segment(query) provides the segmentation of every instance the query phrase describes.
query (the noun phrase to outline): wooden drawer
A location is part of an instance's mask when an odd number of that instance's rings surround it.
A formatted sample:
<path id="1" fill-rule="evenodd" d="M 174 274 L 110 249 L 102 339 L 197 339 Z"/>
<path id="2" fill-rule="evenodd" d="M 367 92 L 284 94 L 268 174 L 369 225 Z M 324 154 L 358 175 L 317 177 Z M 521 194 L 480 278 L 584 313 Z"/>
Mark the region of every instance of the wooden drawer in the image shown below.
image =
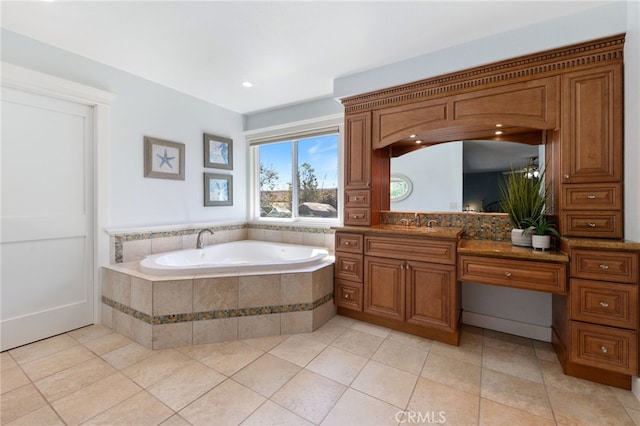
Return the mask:
<path id="1" fill-rule="evenodd" d="M 638 263 L 638 253 L 595 250 L 589 250 L 575 249 L 570 251 L 571 261 L 571 277 L 635 284 L 639 278 Z"/>
<path id="2" fill-rule="evenodd" d="M 345 191 L 345 207 L 351 208 L 364 207 L 370 207 L 370 190 L 351 190 L 349 191 Z"/>
<path id="3" fill-rule="evenodd" d="M 637 332 L 598 325 L 587 324 L 581 322 L 571 321 L 571 346 L 570 357 L 571 361 L 579 364 L 624 374 L 637 375 Z"/>
<path id="4" fill-rule="evenodd" d="M 565 294 L 567 289 L 567 273 L 566 264 L 536 261 L 531 261 L 460 255 L 458 263 L 458 280 L 532 290 L 561 294 Z"/>
<path id="5" fill-rule="evenodd" d="M 363 234 L 353 234 L 349 233 L 337 232 L 335 235 L 336 239 L 335 246 L 335 250 L 345 252 L 356 253 L 361 254 L 363 251 Z"/>
<path id="6" fill-rule="evenodd" d="M 339 252 L 341 253 L 336 253 L 335 260 L 335 267 L 334 269 L 336 278 L 342 279 L 350 281 L 361 282 L 363 281 L 363 256 L 361 255 Z"/>
<path id="7" fill-rule="evenodd" d="M 429 262 L 445 264 L 455 264 L 456 256 L 456 246 L 457 242 L 432 239 L 416 238 L 409 238 L 405 237 L 401 238 L 372 236 L 365 236 L 365 255 L 406 260 L 428 261 Z"/>
<path id="8" fill-rule="evenodd" d="M 581 321 L 636 330 L 638 326 L 638 287 L 634 285 L 610 283 L 578 279 L 571 279 L 570 303 L 571 309 L 571 319 Z"/>
<path id="9" fill-rule="evenodd" d="M 348 281 L 336 280 L 335 285 L 335 301 L 337 306 L 358 311 L 362 311 L 363 303 L 363 291 L 362 293 L 363 284 L 351 282 Z"/>
<path id="10" fill-rule="evenodd" d="M 371 213 L 369 208 L 345 208 L 344 225 L 370 225 L 370 217 Z"/>
<path id="11" fill-rule="evenodd" d="M 562 185 L 562 209 L 571 210 L 622 210 L 622 188 L 621 184 L 572 184 L 570 185 Z"/>
<path id="12" fill-rule="evenodd" d="M 591 211 L 587 212 L 570 211 L 562 212 L 562 228 L 561 233 L 565 236 L 605 238 L 622 238 L 623 234 L 622 211 L 600 212 Z"/>

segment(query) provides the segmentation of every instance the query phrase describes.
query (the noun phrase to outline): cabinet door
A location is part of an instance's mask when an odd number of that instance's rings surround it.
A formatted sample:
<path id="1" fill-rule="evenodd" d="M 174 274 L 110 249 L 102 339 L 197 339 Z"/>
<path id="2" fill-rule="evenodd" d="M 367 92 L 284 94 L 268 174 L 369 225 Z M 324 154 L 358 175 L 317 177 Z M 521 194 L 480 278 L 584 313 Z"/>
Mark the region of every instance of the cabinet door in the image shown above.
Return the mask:
<path id="1" fill-rule="evenodd" d="M 616 182 L 622 179 L 622 65 L 612 65 L 588 70 L 564 74 L 563 79 L 562 102 L 563 106 L 562 119 L 562 147 L 561 174 L 563 183 Z"/>
<path id="2" fill-rule="evenodd" d="M 365 112 L 345 116 L 345 149 L 344 153 L 345 157 L 344 161 L 345 169 L 345 189 L 370 189 L 371 182 L 371 112 Z"/>
<path id="3" fill-rule="evenodd" d="M 455 330 L 459 313 L 457 284 L 454 265 L 443 265 L 420 262 L 407 262 L 406 273 L 406 290 L 407 322 L 414 324 L 451 330 Z"/>
<path id="4" fill-rule="evenodd" d="M 382 317 L 403 321 L 405 316 L 405 288 L 404 284 L 405 276 L 405 261 L 399 260 L 365 256 L 364 311 Z"/>

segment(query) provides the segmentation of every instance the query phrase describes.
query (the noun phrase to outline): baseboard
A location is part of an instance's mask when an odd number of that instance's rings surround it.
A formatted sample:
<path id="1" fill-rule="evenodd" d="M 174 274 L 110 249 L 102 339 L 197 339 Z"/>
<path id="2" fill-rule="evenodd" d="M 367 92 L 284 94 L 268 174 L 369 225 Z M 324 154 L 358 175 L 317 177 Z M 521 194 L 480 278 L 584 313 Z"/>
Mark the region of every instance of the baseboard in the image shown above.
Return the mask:
<path id="1" fill-rule="evenodd" d="M 538 325 L 490 316 L 467 311 L 463 311 L 462 316 L 462 323 L 483 328 L 506 333 L 520 336 L 547 342 L 551 342 L 551 327 L 546 327 Z"/>

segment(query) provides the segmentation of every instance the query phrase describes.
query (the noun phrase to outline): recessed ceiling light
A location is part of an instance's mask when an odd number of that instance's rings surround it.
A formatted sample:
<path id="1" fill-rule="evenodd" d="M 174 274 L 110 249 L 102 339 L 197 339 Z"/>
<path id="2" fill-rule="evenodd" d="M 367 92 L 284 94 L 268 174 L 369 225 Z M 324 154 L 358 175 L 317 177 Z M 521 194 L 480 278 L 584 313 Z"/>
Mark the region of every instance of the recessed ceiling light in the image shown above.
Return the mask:
<path id="1" fill-rule="evenodd" d="M 244 81 L 243 83 L 242 81 L 242 86 L 248 88 L 253 87 L 253 84 L 252 83 L 248 81 Z"/>
<path id="2" fill-rule="evenodd" d="M 417 135 L 414 134 L 410 135 L 410 138 L 415 138 L 416 136 Z"/>

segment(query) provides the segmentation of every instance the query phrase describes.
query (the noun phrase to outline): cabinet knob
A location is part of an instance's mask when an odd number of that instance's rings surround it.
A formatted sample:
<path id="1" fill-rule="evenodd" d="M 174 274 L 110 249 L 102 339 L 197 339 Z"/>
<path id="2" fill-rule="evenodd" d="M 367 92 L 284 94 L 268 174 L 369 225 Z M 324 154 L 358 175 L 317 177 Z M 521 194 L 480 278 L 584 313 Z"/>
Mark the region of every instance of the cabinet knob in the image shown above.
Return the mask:
<path id="1" fill-rule="evenodd" d="M 587 198 L 591 200 L 596 199 L 596 195 L 588 195 Z"/>
<path id="2" fill-rule="evenodd" d="M 610 305 L 606 302 L 602 301 L 598 304 L 602 307 L 606 308 Z"/>
<path id="3" fill-rule="evenodd" d="M 599 267 L 604 270 L 606 270 L 610 267 L 606 264 L 600 264 Z"/>
<path id="4" fill-rule="evenodd" d="M 597 225 L 595 223 L 591 222 L 587 222 L 587 225 L 592 228 L 595 228 Z"/>
<path id="5" fill-rule="evenodd" d="M 345 246 L 349 246 L 350 244 L 349 240 L 348 242 L 347 240 L 345 243 Z"/>
<path id="6" fill-rule="evenodd" d="M 344 294 L 344 299 L 349 299 L 349 294 Z"/>
<path id="7" fill-rule="evenodd" d="M 503 274 L 507 277 L 511 277 L 512 275 L 512 273 L 508 271 Z"/>
<path id="8" fill-rule="evenodd" d="M 569 174 L 565 174 L 563 175 L 565 179 L 569 179 L 570 177 L 570 175 Z"/>
<path id="9" fill-rule="evenodd" d="M 607 347 L 603 346 L 601 346 L 601 348 L 600 348 L 602 353 L 606 354 L 608 351 Z"/>

